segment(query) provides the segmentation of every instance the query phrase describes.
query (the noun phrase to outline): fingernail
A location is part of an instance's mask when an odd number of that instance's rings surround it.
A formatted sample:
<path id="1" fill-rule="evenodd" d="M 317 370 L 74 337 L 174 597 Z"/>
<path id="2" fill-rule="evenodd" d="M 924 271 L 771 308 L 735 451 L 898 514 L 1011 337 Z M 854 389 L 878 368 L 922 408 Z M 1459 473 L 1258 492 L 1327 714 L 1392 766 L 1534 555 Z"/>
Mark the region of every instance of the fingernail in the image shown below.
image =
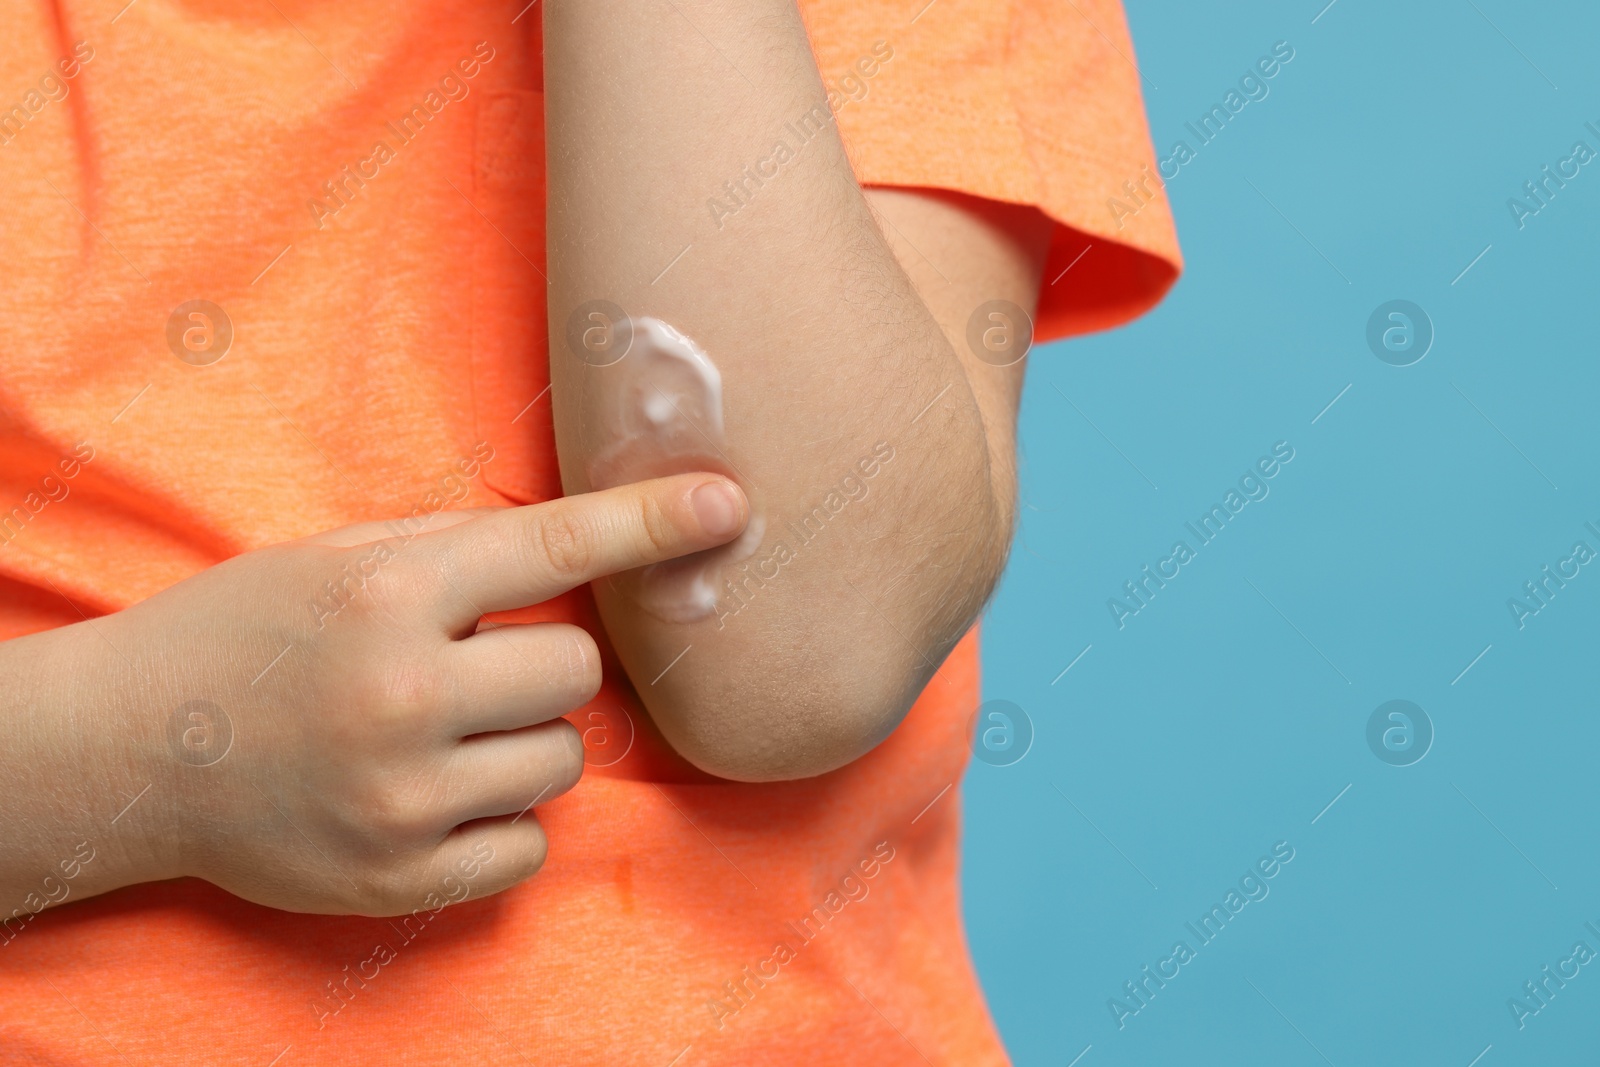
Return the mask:
<path id="1" fill-rule="evenodd" d="M 742 523 L 742 508 L 734 487 L 726 481 L 719 480 L 701 484 L 691 493 L 691 502 L 697 518 L 705 531 L 712 536 L 725 537 L 737 531 Z"/>

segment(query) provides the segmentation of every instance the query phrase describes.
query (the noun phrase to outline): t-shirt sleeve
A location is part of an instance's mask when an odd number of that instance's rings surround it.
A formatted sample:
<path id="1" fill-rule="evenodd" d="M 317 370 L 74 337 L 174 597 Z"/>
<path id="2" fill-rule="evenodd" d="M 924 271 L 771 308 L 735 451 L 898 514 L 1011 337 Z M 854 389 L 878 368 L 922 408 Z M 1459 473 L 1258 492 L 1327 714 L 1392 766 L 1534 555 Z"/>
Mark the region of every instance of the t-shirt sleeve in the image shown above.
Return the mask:
<path id="1" fill-rule="evenodd" d="M 853 168 L 863 185 L 935 188 L 1036 207 L 1056 223 L 1043 280 L 1035 336 L 1044 340 L 1117 326 L 1153 307 L 1176 280 L 1182 265 L 1173 223 L 1156 168 L 1142 102 L 1141 79 L 1120 0 L 801 0 L 801 7 Z"/>

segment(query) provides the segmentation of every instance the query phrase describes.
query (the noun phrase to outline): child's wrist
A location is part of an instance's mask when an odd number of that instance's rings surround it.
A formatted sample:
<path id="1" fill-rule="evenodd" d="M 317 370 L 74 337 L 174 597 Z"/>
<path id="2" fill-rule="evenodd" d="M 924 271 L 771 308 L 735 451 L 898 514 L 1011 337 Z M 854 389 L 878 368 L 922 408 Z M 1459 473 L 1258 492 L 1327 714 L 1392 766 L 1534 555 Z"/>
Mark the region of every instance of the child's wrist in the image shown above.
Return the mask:
<path id="1" fill-rule="evenodd" d="M 77 859 L 83 871 L 74 881 L 94 893 L 182 875 L 184 809 L 177 772 L 186 769 L 178 755 L 181 736 L 163 694 L 171 674 L 156 676 L 134 637 L 124 632 L 115 615 L 52 632 L 43 661 L 58 666 L 52 710 L 63 732 L 56 769 L 62 785 L 62 823 L 56 836 L 70 841 L 72 857 L 92 851 L 92 860 Z M 70 870 L 74 860 L 62 855 Z"/>

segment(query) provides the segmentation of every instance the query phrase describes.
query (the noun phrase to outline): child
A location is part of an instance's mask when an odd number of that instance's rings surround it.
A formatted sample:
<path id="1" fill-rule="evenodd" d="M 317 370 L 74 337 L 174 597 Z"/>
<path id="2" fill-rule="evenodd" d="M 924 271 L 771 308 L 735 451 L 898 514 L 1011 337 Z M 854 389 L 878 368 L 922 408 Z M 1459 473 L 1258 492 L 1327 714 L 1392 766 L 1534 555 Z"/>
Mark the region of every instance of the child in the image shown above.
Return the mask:
<path id="1" fill-rule="evenodd" d="M 546 4 L 213 2 L 7 3 L 14 44 L 0 59 L 0 170 L 8 197 L 0 370 L 0 672 L 11 729 L 0 778 L 0 989 L 7 1005 L 0 1043 L 16 1063 L 568 1063 L 1004 1063 L 965 952 L 956 893 L 958 791 L 978 695 L 975 617 L 1001 569 L 1012 526 L 1015 410 L 1030 341 L 1119 323 L 1160 299 L 1179 265 L 1159 187 L 1119 212 L 1151 164 L 1127 35 L 1115 0 L 845 4 L 830 0 L 546 0 Z"/>

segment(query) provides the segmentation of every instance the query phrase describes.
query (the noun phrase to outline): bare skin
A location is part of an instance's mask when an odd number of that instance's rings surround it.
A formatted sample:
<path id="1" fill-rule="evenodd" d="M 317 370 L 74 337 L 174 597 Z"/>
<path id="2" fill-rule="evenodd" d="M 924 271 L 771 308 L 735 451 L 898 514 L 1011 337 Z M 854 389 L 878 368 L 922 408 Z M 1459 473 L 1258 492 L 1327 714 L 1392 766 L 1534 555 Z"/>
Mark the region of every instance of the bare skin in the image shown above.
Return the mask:
<path id="1" fill-rule="evenodd" d="M 727 420 L 719 468 L 741 482 L 766 523 L 762 544 L 744 564 L 729 558 L 720 577 L 739 583 L 711 619 L 670 620 L 641 611 L 625 583 L 596 589 L 606 629 L 668 741 L 702 769 L 727 778 L 757 781 L 816 775 L 858 758 L 895 728 L 990 594 L 1008 553 L 1014 513 L 1014 424 L 1022 367 L 985 359 L 968 344 L 968 323 L 983 304 L 1000 299 L 1031 315 L 1051 225 L 1036 211 L 947 195 L 860 188 L 845 155 L 794 0 L 615 0 L 605 3 L 552 0 L 544 6 L 548 166 L 551 362 L 558 451 L 566 491 L 586 491 L 606 397 L 621 375 L 573 348 L 568 324 L 598 301 L 667 322 L 699 343 L 721 369 Z M 869 487 L 844 508 L 830 506 L 829 493 L 850 475 Z M 794 531 L 807 514 L 827 530 L 801 545 Z M 895 77 L 891 58 L 876 77 Z"/>
<path id="2" fill-rule="evenodd" d="M 403 543 L 383 523 L 360 525 L 238 556 L 116 614 L 0 644 L 8 727 L 0 811 L 0 895 L 9 940 L 32 911 L 140 882 L 195 875 L 251 901 L 287 911 L 394 916 L 418 908 L 443 885 L 463 885 L 470 869 L 472 895 L 496 893 L 535 873 L 546 857 L 546 838 L 529 808 L 569 790 L 582 773 L 582 742 L 561 716 L 589 702 L 600 685 L 600 660 L 592 638 L 575 625 L 535 624 L 477 629 L 482 614 L 535 604 L 596 578 L 722 544 L 743 530 L 748 508 L 740 490 L 720 477 L 688 474 L 520 508 L 442 513 L 430 529 Z M 338 613 L 317 621 L 305 606 L 324 582 L 351 572 L 369 575 Z M 707 484 L 725 495 L 701 508 Z"/>

